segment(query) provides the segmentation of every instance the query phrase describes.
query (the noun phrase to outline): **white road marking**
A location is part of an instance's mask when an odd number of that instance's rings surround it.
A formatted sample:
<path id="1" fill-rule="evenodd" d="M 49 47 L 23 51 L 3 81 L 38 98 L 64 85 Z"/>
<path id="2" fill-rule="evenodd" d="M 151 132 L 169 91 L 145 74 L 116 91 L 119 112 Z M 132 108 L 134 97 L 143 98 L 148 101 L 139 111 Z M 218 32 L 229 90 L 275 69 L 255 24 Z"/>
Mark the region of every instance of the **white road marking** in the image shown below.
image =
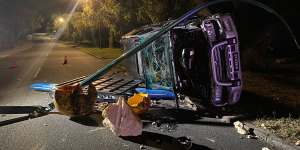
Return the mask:
<path id="1" fill-rule="evenodd" d="M 0 59 L 4 58 L 10 55 L 0 55 Z"/>
<path id="2" fill-rule="evenodd" d="M 41 68 L 40 66 L 34 76 L 34 79 L 37 77 L 41 69 Z"/>

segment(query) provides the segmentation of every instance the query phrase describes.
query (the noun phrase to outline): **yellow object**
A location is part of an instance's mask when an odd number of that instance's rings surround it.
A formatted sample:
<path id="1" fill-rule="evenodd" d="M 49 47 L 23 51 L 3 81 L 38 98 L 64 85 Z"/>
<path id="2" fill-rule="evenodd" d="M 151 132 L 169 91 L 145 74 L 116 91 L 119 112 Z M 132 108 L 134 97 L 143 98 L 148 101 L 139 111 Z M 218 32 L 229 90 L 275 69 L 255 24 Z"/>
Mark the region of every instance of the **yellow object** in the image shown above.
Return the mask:
<path id="1" fill-rule="evenodd" d="M 127 104 L 128 102 L 128 104 L 132 109 L 132 111 L 136 114 L 141 114 L 145 112 L 150 108 L 151 102 L 149 96 L 148 98 L 148 94 L 144 94 L 141 93 L 137 94 L 133 94 L 135 95 L 129 98 Z"/>

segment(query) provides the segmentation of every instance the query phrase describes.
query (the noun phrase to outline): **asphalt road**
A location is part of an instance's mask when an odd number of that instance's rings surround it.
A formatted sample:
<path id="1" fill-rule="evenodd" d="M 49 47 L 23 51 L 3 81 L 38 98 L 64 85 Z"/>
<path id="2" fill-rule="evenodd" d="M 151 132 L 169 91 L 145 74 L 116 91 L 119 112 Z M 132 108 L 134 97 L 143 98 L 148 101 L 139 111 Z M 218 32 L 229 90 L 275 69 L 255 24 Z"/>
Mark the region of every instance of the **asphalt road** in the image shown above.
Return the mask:
<path id="1" fill-rule="evenodd" d="M 268 145 L 256 139 L 250 139 L 244 138 L 236 132 L 234 128 L 215 119 L 203 118 L 199 115 L 197 119 L 189 120 L 192 114 L 189 112 L 180 112 L 179 115 L 173 115 L 173 118 L 180 117 L 181 122 L 174 124 L 164 124 L 160 127 L 153 126 L 151 121 L 145 123 L 143 135 L 139 137 L 120 138 L 113 135 L 113 133 L 99 124 L 97 119 L 89 119 L 85 118 L 77 119 L 71 119 L 65 116 L 54 114 L 34 119 L 24 121 L 4 126 L 0 126 L 0 150 L 42 150 L 47 149 L 51 150 L 72 149 L 80 150 L 87 149 L 141 149 L 141 144 L 146 149 L 182 149 L 184 146 L 177 141 L 177 137 L 188 136 L 192 141 L 193 145 L 192 149 L 201 149 L 248 150 L 259 150 Z M 33 92 L 29 87 L 32 83 L 39 82 L 50 82 L 57 83 L 94 72 L 95 70 L 103 65 L 105 61 L 97 59 L 80 51 L 75 48 L 61 43 L 57 44 L 51 43 L 42 43 L 12 51 L 0 52 L 0 109 L 9 106 L 22 106 L 45 105 L 52 101 L 46 93 Z M 21 116 L 23 115 L 16 115 L 0 114 L 0 122 Z M 65 55 L 68 59 L 68 65 L 62 65 Z M 164 114 L 158 110 L 158 114 Z M 156 115 L 159 119 L 162 116 Z M 169 130 L 169 126 L 173 127 Z M 97 118 L 97 116 L 92 117 Z"/>

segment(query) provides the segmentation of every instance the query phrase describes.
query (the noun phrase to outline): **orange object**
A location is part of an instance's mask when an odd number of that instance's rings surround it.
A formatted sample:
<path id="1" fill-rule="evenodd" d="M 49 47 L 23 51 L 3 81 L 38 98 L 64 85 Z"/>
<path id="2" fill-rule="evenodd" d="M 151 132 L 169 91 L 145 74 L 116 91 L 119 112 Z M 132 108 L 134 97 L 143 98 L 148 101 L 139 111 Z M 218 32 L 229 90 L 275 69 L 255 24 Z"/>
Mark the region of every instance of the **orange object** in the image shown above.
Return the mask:
<path id="1" fill-rule="evenodd" d="M 128 102 L 128 104 L 132 109 L 132 111 L 136 114 L 141 114 L 145 112 L 150 108 L 151 102 L 150 97 L 149 99 L 148 94 L 144 94 L 141 93 L 137 94 L 133 94 L 135 95 L 129 98 L 127 104 Z"/>

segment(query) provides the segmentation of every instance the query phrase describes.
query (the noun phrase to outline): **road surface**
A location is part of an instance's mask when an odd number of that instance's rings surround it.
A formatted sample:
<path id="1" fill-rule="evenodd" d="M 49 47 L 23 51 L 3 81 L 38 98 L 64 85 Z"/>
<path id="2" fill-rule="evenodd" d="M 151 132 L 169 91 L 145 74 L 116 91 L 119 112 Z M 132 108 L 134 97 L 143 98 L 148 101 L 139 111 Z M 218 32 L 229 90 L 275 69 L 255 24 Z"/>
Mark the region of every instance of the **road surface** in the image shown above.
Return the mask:
<path id="1" fill-rule="evenodd" d="M 259 150 L 268 145 L 256 139 L 250 139 L 244 138 L 236 132 L 234 128 L 218 121 L 214 119 L 202 118 L 198 116 L 198 120 L 188 120 L 191 116 L 190 112 L 181 112 L 181 114 L 173 117 L 181 117 L 180 122 L 172 124 L 172 129 L 168 130 L 169 126 L 162 125 L 161 127 L 152 126 L 151 122 L 145 122 L 143 134 L 141 137 L 121 138 L 114 136 L 112 132 L 105 128 L 101 127 L 101 124 L 92 119 L 83 118 L 77 119 L 71 119 L 65 116 L 54 114 L 34 119 L 24 121 L 4 126 L 0 126 L 0 150 L 52 150 L 73 149 L 77 150 L 90 149 L 105 149 L 109 150 L 116 149 L 182 149 L 183 145 L 178 142 L 176 138 L 185 136 L 191 138 L 193 145 L 192 149 L 199 149 L 248 150 Z M 52 101 L 46 93 L 41 93 L 30 90 L 29 86 L 33 83 L 38 82 L 48 82 L 57 83 L 94 72 L 95 70 L 103 65 L 105 61 L 98 59 L 86 54 L 71 46 L 61 43 L 39 43 L 32 46 L 10 52 L 0 53 L 0 109 L 9 106 L 22 106 L 45 105 Z M 17 117 L 22 115 L 0 115 L 0 122 Z M 65 55 L 68 59 L 68 65 L 62 65 Z"/>

